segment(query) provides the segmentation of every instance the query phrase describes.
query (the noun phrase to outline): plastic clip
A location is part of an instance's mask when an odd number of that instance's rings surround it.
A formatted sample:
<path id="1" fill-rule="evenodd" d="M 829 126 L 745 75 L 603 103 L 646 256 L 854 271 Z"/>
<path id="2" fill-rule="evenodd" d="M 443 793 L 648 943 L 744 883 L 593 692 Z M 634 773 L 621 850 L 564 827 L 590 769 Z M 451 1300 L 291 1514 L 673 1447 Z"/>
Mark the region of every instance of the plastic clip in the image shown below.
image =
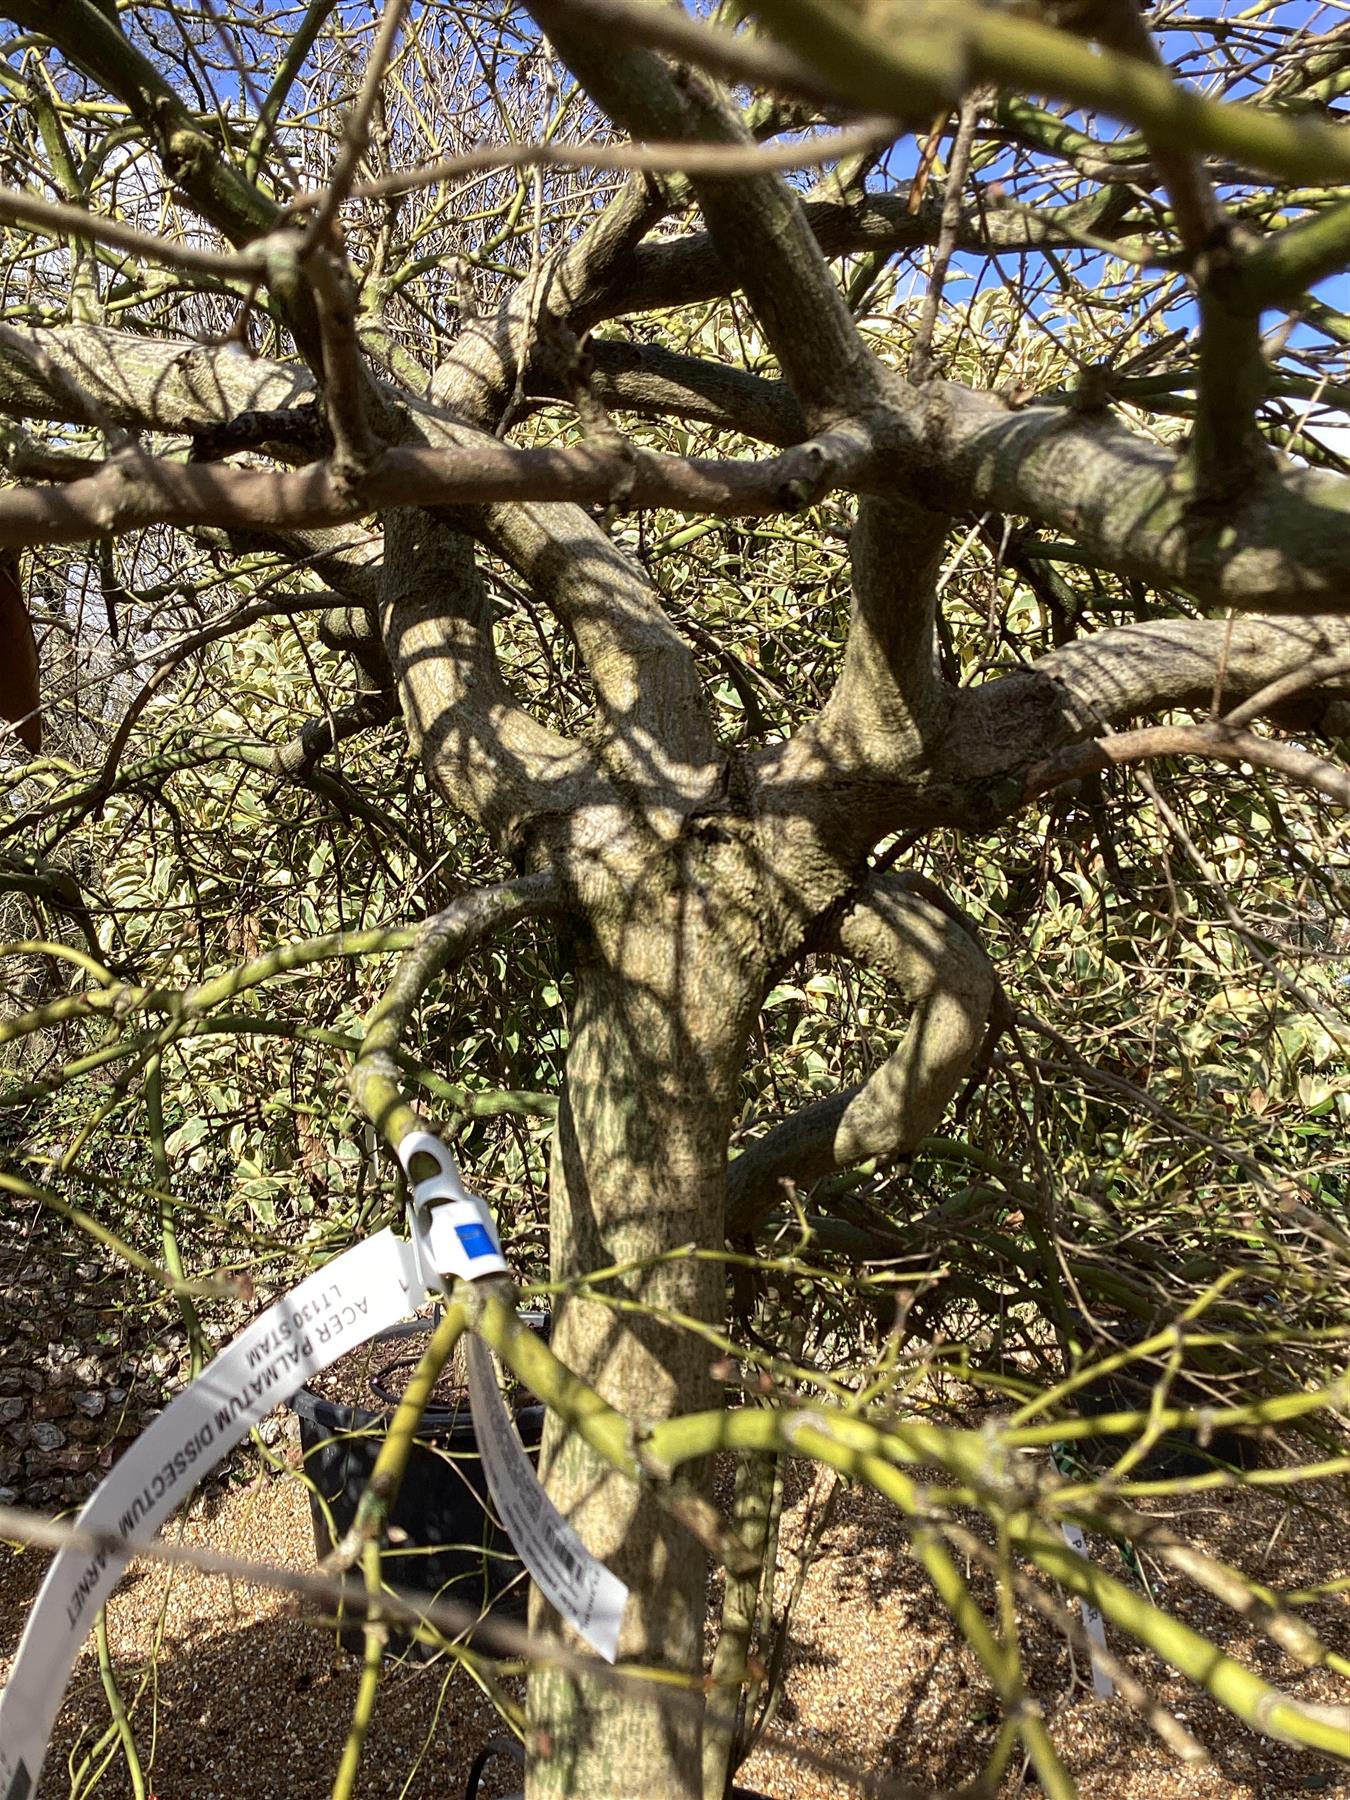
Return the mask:
<path id="1" fill-rule="evenodd" d="M 454 1158 L 437 1137 L 423 1130 L 405 1135 L 396 1151 L 412 1186 L 408 1214 L 410 1232 L 428 1292 L 444 1291 L 454 1278 L 472 1279 L 508 1272 L 487 1202 L 464 1188 Z M 412 1159 L 421 1153 L 434 1159 L 438 1173 L 413 1183 L 411 1173 Z"/>

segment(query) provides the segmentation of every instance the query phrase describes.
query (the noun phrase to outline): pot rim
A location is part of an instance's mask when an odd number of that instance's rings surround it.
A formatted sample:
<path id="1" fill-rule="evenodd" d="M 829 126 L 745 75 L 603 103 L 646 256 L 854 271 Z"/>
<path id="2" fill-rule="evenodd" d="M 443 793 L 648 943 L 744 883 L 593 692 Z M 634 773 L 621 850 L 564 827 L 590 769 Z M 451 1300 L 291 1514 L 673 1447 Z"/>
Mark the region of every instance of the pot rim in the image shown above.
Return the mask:
<path id="1" fill-rule="evenodd" d="M 351 1434 L 371 1430 L 387 1423 L 394 1409 L 392 1405 L 375 1410 L 325 1398 L 303 1385 L 284 1402 L 300 1418 L 306 1419 L 328 1434 Z M 419 1432 L 475 1445 L 477 1436 L 466 1394 L 463 1406 L 425 1408 Z M 421 1318 L 403 1321 L 375 1333 L 367 1342 L 371 1345 L 430 1335 L 436 1319 Z M 546 1408 L 542 1402 L 534 1401 L 512 1410 L 518 1420 L 542 1423 Z M 518 1314 L 529 1325 L 547 1325 L 551 1315 L 531 1308 Z"/>

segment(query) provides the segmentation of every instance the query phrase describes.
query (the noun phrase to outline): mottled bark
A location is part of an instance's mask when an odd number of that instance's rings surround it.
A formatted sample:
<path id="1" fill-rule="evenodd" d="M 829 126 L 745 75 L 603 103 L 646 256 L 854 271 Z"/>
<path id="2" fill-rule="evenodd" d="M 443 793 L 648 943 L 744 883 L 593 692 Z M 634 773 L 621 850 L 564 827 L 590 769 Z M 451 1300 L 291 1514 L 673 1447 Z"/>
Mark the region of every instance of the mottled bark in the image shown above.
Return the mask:
<path id="1" fill-rule="evenodd" d="M 655 458 L 603 440 L 565 452 L 512 451 L 428 403 L 404 394 L 412 441 L 466 453 L 454 463 L 411 449 L 392 451 L 359 489 L 338 483 L 325 463 L 297 473 L 234 470 L 215 483 L 209 471 L 151 462 L 142 472 L 134 464 L 90 494 L 87 483 L 0 493 L 0 543 L 72 542 L 160 519 L 282 532 L 331 524 L 389 504 L 472 504 L 496 498 L 560 498 L 641 505 L 668 503 L 730 515 L 792 510 L 835 484 L 886 494 L 906 492 L 936 513 L 992 508 L 1036 521 L 1072 536 L 1085 561 L 1192 595 L 1207 605 L 1296 614 L 1340 611 L 1350 542 L 1350 484 L 1340 477 L 1275 465 L 1222 508 L 1199 506 L 1182 460 L 1099 414 L 1043 405 L 1015 411 L 1000 397 L 936 382 L 919 399 L 889 377 L 866 420 L 762 465 Z M 230 418 L 232 405 L 310 405 L 315 389 L 306 374 L 223 349 L 132 339 L 126 360 L 114 356 L 113 334 L 82 327 L 53 332 L 0 332 L 0 386 L 23 416 L 206 434 Z"/>
<path id="2" fill-rule="evenodd" d="M 721 766 L 707 695 L 690 650 L 671 623 L 644 572 L 578 508 L 561 506 L 491 507 L 476 522 L 483 539 L 515 568 L 532 592 L 547 605 L 571 635 L 589 673 L 605 733 L 602 756 L 620 783 L 646 793 L 658 804 L 690 805 L 711 797 Z"/>
<path id="3" fill-rule="evenodd" d="M 633 1419 L 640 1438 L 641 1424 L 714 1404 L 713 1349 L 682 1320 L 718 1324 L 724 1316 L 724 1274 L 720 1261 L 685 1253 L 722 1244 L 726 1153 L 732 1102 L 748 1033 L 767 981 L 766 946 L 753 857 L 693 831 L 671 848 L 620 826 L 589 858 L 587 924 L 573 943 L 576 984 L 563 1102 L 551 1161 L 551 1275 L 562 1282 L 616 1266 L 624 1272 L 598 1286 L 596 1300 L 571 1293 L 556 1311 L 552 1343 L 562 1359 Z M 591 1546 L 631 1588 L 619 1661 L 677 1670 L 695 1678 L 695 1688 L 674 1695 L 656 1685 L 642 1701 L 560 1671 L 536 1673 L 529 1686 L 533 1742 L 528 1793 L 576 1797 L 659 1795 L 694 1800 L 701 1794 L 700 1708 L 696 1701 L 706 1603 L 706 1558 L 697 1542 L 641 1489 L 609 1470 L 575 1437 L 552 1420 L 543 1447 L 549 1492 Z M 536 1595 L 533 1624 L 555 1630 L 557 1622 Z"/>
<path id="4" fill-rule="evenodd" d="M 566 812 L 579 803 L 592 761 L 584 749 L 536 721 L 512 695 L 499 668 L 492 636 L 490 598 L 475 563 L 473 544 L 464 533 L 411 510 L 386 516 L 382 619 L 386 652 L 399 682 L 410 737 L 451 802 L 484 825 L 501 844 L 510 846 L 527 821 L 542 812 Z"/>

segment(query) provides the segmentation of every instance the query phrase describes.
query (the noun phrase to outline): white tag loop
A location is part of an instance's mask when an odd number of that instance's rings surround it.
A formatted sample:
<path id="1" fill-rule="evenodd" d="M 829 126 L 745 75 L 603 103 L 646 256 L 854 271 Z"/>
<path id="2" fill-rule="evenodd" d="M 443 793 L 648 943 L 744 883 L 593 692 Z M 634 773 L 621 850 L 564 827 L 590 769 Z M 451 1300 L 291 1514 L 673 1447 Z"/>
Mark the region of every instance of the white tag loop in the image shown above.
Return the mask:
<path id="1" fill-rule="evenodd" d="M 75 1520 L 78 1529 L 106 1540 L 97 1550 L 67 1546 L 54 1559 L 32 1609 L 0 1702 L 0 1800 L 28 1800 L 37 1786 L 51 1731 L 79 1648 L 100 1605 L 119 1582 L 128 1560 L 120 1541 L 154 1533 L 193 1488 L 273 1407 L 338 1358 L 404 1317 L 421 1299 L 411 1247 L 385 1230 L 332 1260 L 263 1312 L 178 1395 L 116 1462 Z"/>
<path id="2" fill-rule="evenodd" d="M 475 1279 L 507 1272 L 491 1212 L 483 1198 L 465 1189 L 453 1157 L 437 1137 L 422 1130 L 408 1133 L 399 1143 L 397 1153 L 412 1186 L 407 1222 L 429 1292 L 444 1292 L 453 1278 Z M 412 1182 L 412 1160 L 419 1154 L 429 1155 L 437 1165 L 437 1173 L 420 1181 Z"/>
<path id="3" fill-rule="evenodd" d="M 447 1277 L 505 1273 L 506 1266 L 487 1204 L 464 1189 L 452 1157 L 438 1139 L 419 1130 L 398 1145 L 405 1171 L 419 1152 L 433 1157 L 438 1173 L 415 1185 L 408 1210 L 413 1242 L 405 1244 L 385 1230 L 333 1260 L 263 1312 L 180 1393 L 114 1465 L 75 1521 L 79 1529 L 106 1540 L 96 1551 L 68 1546 L 55 1557 L 31 1612 L 7 1684 L 0 1693 L 0 1800 L 31 1800 L 73 1663 L 95 1612 L 119 1581 L 128 1559 L 123 1542 L 156 1531 L 209 1468 L 219 1462 L 274 1405 L 345 1353 L 399 1320 L 420 1303 L 423 1292 L 444 1292 Z M 471 1336 L 468 1351 L 472 1411 L 493 1499 L 523 1560 L 552 1603 L 603 1657 L 614 1660 L 627 1589 L 584 1545 L 549 1502 L 511 1424 L 486 1350 Z"/>
<path id="4" fill-rule="evenodd" d="M 410 1182 L 414 1201 L 419 1206 L 425 1206 L 438 1199 L 462 1200 L 468 1197 L 453 1157 L 441 1140 L 430 1132 L 419 1130 L 407 1134 L 399 1143 L 397 1153 Z M 418 1154 L 430 1157 L 437 1165 L 437 1173 L 416 1182 L 412 1179 L 412 1161 Z"/>

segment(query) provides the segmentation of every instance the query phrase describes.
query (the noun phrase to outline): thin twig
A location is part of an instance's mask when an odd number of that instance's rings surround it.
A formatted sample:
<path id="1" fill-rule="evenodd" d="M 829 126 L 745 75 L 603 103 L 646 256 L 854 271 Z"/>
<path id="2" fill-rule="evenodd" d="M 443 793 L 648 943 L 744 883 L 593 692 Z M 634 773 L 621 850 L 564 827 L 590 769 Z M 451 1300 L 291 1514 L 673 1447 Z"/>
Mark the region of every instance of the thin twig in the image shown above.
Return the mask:
<path id="1" fill-rule="evenodd" d="M 358 100 L 344 123 L 342 141 L 332 174 L 317 202 L 317 209 L 308 225 L 300 255 L 306 259 L 328 240 L 339 210 L 349 193 L 358 163 L 368 147 L 370 124 L 379 92 L 409 0 L 388 0 L 370 56 Z"/>
<path id="2" fill-rule="evenodd" d="M 1065 782 L 1117 765 L 1146 762 L 1161 757 L 1198 755 L 1229 763 L 1245 763 L 1269 769 L 1302 786 L 1313 789 L 1342 807 L 1350 807 L 1350 771 L 1297 747 L 1231 728 L 1226 720 L 1196 725 L 1147 727 L 1090 740 L 1033 767 L 1026 776 L 1022 799 L 1029 800 Z"/>
<path id="3" fill-rule="evenodd" d="M 977 97 L 969 94 L 961 103 L 944 190 L 939 236 L 934 250 L 931 272 L 922 312 L 911 350 L 909 379 L 918 386 L 931 375 L 931 348 L 949 267 L 958 242 L 962 220 L 962 201 L 979 112 Z"/>
<path id="4" fill-rule="evenodd" d="M 812 167 L 845 157 L 885 147 L 897 137 L 899 127 L 893 119 L 871 116 L 852 127 L 783 144 L 720 144 L 675 141 L 624 145 L 555 143 L 505 144 L 482 147 L 413 169 L 397 172 L 352 186 L 351 198 L 360 200 L 388 198 L 413 192 L 461 176 L 512 169 L 554 168 L 720 176 Z M 325 201 L 328 189 L 306 191 L 287 204 L 289 213 L 304 213 Z"/>

